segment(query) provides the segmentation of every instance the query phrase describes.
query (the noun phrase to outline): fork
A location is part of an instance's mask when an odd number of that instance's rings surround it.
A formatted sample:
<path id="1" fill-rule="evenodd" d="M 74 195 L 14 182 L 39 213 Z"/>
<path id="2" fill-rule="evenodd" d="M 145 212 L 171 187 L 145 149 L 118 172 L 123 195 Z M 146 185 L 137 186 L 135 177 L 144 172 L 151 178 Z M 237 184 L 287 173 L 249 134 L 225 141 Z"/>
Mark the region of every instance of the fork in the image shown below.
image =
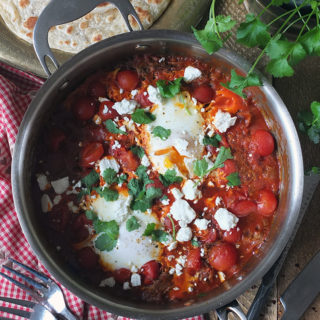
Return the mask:
<path id="1" fill-rule="evenodd" d="M 50 313 L 47 309 L 40 305 L 30 301 L 14 299 L 10 298 L 2 297 L 0 297 L 0 301 L 7 302 L 13 304 L 22 306 L 29 309 L 33 310 L 29 312 L 30 311 L 16 309 L 12 307 L 6 307 L 0 306 L 0 311 L 13 315 L 16 315 L 21 317 L 24 318 L 32 320 L 56 320 L 56 319 L 53 314 Z M 10 320 L 12 319 L 1 317 L 0 316 L 0 320 Z"/>
<path id="2" fill-rule="evenodd" d="M 41 281 L 37 281 L 25 275 L 10 267 L 3 265 L 2 267 L 13 274 L 24 280 L 29 286 L 26 285 L 18 281 L 4 273 L 0 272 L 2 276 L 11 282 L 27 292 L 37 302 L 44 307 L 54 315 L 57 316 L 61 316 L 65 319 L 70 320 L 79 320 L 67 307 L 62 290 L 54 281 L 45 275 L 11 258 L 8 258 L 12 263 L 18 265 L 23 269 L 29 272 Z"/>

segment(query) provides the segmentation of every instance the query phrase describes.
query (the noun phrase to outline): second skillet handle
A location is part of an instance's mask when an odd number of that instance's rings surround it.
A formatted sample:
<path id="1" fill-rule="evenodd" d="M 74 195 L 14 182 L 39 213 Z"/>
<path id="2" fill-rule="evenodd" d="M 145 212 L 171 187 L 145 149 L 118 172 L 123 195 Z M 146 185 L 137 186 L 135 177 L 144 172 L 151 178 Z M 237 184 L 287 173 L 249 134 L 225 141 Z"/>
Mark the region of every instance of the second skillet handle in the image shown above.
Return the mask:
<path id="1" fill-rule="evenodd" d="M 44 70 L 49 77 L 51 74 L 46 61 L 46 57 L 49 57 L 57 69 L 59 65 L 52 52 L 49 46 L 48 39 L 48 32 L 51 27 L 73 21 L 83 16 L 91 11 L 100 4 L 105 2 L 105 0 L 51 0 L 51 1 L 42 12 L 39 17 L 35 26 L 33 36 L 34 48 L 38 58 Z M 117 7 L 125 21 L 129 31 L 133 31 L 128 18 L 131 14 L 137 22 L 141 30 L 144 28 L 134 8 L 129 0 L 107 0 L 112 3 Z"/>

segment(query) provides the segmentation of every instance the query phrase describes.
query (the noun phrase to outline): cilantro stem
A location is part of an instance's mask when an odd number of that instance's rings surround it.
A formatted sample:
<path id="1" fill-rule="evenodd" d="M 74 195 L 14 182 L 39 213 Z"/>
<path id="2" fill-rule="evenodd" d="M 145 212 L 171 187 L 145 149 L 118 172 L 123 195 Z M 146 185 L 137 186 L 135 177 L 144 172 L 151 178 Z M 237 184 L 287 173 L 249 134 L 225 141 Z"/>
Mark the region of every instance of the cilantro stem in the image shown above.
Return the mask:
<path id="1" fill-rule="evenodd" d="M 307 19 L 305 23 L 301 29 L 299 34 L 296 40 L 297 41 L 299 40 L 303 33 L 305 28 L 306 28 L 306 26 L 311 18 L 315 12 L 315 10 L 314 8 L 310 14 L 309 14 Z"/>
<path id="2" fill-rule="evenodd" d="M 286 33 L 287 31 L 288 30 L 295 24 L 301 20 L 305 23 L 304 19 L 306 16 L 307 18 L 309 14 L 307 14 L 298 18 L 288 25 L 286 29 L 284 29 L 283 33 Z"/>
<path id="3" fill-rule="evenodd" d="M 289 10 L 282 14 L 278 16 L 273 20 L 267 24 L 268 27 L 272 25 L 275 22 L 287 15 L 293 12 L 296 13 L 296 9 L 292 9 L 290 10 Z"/>
<path id="4" fill-rule="evenodd" d="M 270 6 L 272 6 L 274 2 L 274 0 L 272 0 L 268 5 L 264 7 L 262 11 L 261 11 L 257 17 L 260 18 Z"/>
<path id="5" fill-rule="evenodd" d="M 215 8 L 215 4 L 216 0 L 213 0 L 210 7 L 210 12 L 209 14 L 213 21 L 214 25 L 215 32 L 219 38 L 221 41 L 222 39 L 218 30 L 218 28 L 216 22 Z"/>
<path id="6" fill-rule="evenodd" d="M 297 4 L 296 5 L 296 0 L 293 0 L 294 5 L 296 9 L 298 9 L 298 10 L 297 12 L 299 16 L 302 20 L 305 25 L 306 23 L 304 19 L 304 17 L 308 16 L 307 15 L 303 16 L 301 15 L 300 8 L 299 10 Z M 310 29 L 308 25 L 306 25 L 306 26 L 308 30 L 309 32 L 310 30 Z M 287 28 L 286 28 L 284 32 L 287 32 L 285 31 L 289 29 Z"/>

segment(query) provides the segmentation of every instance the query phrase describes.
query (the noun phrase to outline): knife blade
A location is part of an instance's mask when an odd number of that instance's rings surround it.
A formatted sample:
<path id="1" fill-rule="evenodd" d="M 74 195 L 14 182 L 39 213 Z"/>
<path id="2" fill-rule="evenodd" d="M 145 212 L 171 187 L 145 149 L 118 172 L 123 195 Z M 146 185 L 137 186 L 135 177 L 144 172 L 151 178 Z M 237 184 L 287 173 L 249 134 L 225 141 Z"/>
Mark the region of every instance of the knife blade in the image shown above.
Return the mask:
<path id="1" fill-rule="evenodd" d="M 281 302 L 284 307 L 284 313 L 281 320 L 294 320 L 299 319 L 304 313 L 308 307 L 317 296 L 320 291 L 320 250 L 312 259 L 299 275 L 298 275 L 288 287 L 280 298 Z"/>
<path id="2" fill-rule="evenodd" d="M 302 202 L 298 219 L 294 229 L 290 238 L 285 248 L 282 253 L 278 259 L 267 273 L 263 276 L 262 282 L 254 299 L 248 311 L 247 316 L 247 320 L 254 320 L 258 318 L 260 314 L 262 309 L 265 305 L 271 289 L 273 286 L 282 267 L 286 257 L 293 242 L 296 234 L 299 228 L 302 221 L 304 215 L 309 205 L 313 195 L 315 191 L 320 180 L 320 174 L 312 174 L 304 177 L 304 188 Z"/>

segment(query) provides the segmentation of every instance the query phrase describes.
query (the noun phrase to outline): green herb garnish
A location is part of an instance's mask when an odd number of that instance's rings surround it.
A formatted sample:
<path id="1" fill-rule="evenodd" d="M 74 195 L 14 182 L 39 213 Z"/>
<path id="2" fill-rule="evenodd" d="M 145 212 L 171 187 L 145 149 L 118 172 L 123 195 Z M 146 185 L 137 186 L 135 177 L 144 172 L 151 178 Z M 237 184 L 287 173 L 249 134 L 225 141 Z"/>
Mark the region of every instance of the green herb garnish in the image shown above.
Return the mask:
<path id="1" fill-rule="evenodd" d="M 127 135 L 127 132 L 124 131 L 118 128 L 116 124 L 113 120 L 109 119 L 105 121 L 105 125 L 108 131 L 115 134 L 122 134 Z"/>
<path id="2" fill-rule="evenodd" d="M 90 190 L 93 185 L 94 185 L 100 180 L 99 175 L 94 169 L 88 174 L 88 175 L 81 180 L 82 183 Z"/>
<path id="3" fill-rule="evenodd" d="M 161 242 L 165 242 L 168 240 L 169 236 L 169 234 L 164 231 L 159 229 L 155 229 L 155 223 L 149 223 L 146 228 L 144 233 L 143 236 L 152 236 L 152 240 L 154 241 Z"/>
<path id="4" fill-rule="evenodd" d="M 116 221 L 114 220 L 107 222 L 96 219 L 93 223 L 93 226 L 95 230 L 98 235 L 94 242 L 95 242 L 95 246 L 98 250 L 103 251 L 110 251 L 116 246 L 118 237 L 119 237 L 119 227 Z"/>
<path id="5" fill-rule="evenodd" d="M 196 240 L 192 239 L 191 242 L 192 246 L 197 247 L 201 246 L 200 245 L 200 243 Z"/>
<path id="6" fill-rule="evenodd" d="M 137 123 L 140 124 L 148 124 L 154 121 L 156 118 L 153 114 L 149 112 L 144 110 L 145 109 L 136 109 L 132 115 L 132 120 Z"/>
<path id="7" fill-rule="evenodd" d="M 141 226 L 136 217 L 134 216 L 130 217 L 126 222 L 126 228 L 129 232 L 133 231 L 137 229 Z"/>
<path id="8" fill-rule="evenodd" d="M 178 177 L 175 169 L 171 169 L 171 170 L 168 169 L 163 176 L 163 174 L 160 174 L 159 178 L 162 183 L 165 187 L 167 187 L 171 184 L 176 183 L 181 183 L 183 179 L 183 178 L 179 176 Z"/>
<path id="9" fill-rule="evenodd" d="M 144 149 L 142 147 L 138 146 L 133 146 L 130 148 L 133 153 L 141 159 L 142 159 L 145 154 Z"/>
<path id="10" fill-rule="evenodd" d="M 211 145 L 215 147 L 218 147 L 219 146 L 219 142 L 220 142 L 222 138 L 221 137 L 219 134 L 217 134 L 212 137 L 206 136 L 203 138 L 203 144 L 206 145 Z"/>
<path id="11" fill-rule="evenodd" d="M 166 129 L 161 126 L 157 126 L 153 128 L 152 133 L 154 136 L 158 137 L 162 140 L 167 140 L 171 133 L 171 131 L 170 129 Z"/>
<path id="12" fill-rule="evenodd" d="M 170 81 L 166 82 L 165 80 L 158 80 L 157 83 L 156 83 L 160 93 L 164 98 L 171 98 L 173 97 L 180 92 L 180 90 L 181 82 L 183 78 L 181 77 L 174 80 L 175 81 Z"/>
<path id="13" fill-rule="evenodd" d="M 118 199 L 119 195 L 118 191 L 104 187 L 105 188 L 99 187 L 93 189 L 102 197 L 107 201 L 116 201 Z"/>
<path id="14" fill-rule="evenodd" d="M 237 186 L 239 186 L 241 184 L 240 177 L 238 173 L 239 172 L 234 172 L 230 174 L 226 177 L 228 181 L 228 183 L 227 184 L 232 187 Z"/>

